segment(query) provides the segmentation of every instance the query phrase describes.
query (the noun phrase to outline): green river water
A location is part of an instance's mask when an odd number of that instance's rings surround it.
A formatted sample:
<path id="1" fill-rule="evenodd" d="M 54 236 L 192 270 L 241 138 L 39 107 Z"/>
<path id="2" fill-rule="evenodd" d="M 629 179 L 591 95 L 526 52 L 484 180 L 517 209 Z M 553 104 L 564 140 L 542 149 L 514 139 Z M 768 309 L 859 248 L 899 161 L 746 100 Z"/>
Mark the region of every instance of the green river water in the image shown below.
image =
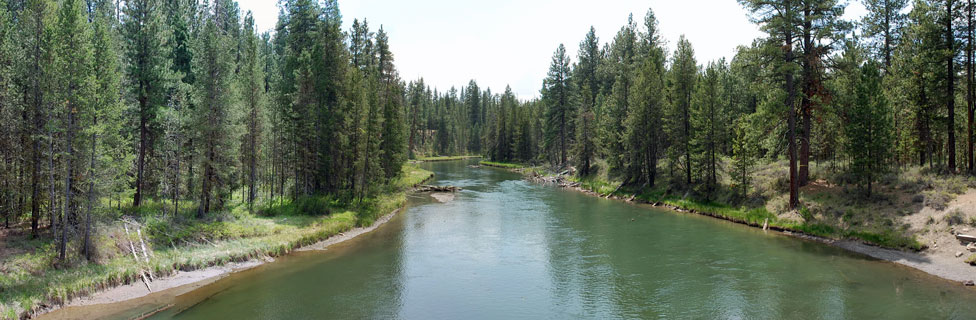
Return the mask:
<path id="1" fill-rule="evenodd" d="M 126 318 L 170 303 L 175 306 L 153 316 L 157 319 L 603 319 L 631 318 L 862 319 L 976 318 L 976 291 L 902 266 L 876 260 L 819 243 L 797 239 L 702 216 L 683 214 L 593 197 L 572 191 L 524 182 L 518 174 L 491 168 L 469 168 L 470 160 L 424 164 L 437 175 L 434 183 L 464 187 L 453 202 L 439 203 L 424 194 L 412 195 L 407 209 L 375 231 L 322 251 L 297 253 L 247 271 L 237 273 L 187 293 L 176 295 L 159 294 L 120 304 L 62 310 L 67 317 L 91 315 L 93 310 L 119 310 L 110 317 Z"/>

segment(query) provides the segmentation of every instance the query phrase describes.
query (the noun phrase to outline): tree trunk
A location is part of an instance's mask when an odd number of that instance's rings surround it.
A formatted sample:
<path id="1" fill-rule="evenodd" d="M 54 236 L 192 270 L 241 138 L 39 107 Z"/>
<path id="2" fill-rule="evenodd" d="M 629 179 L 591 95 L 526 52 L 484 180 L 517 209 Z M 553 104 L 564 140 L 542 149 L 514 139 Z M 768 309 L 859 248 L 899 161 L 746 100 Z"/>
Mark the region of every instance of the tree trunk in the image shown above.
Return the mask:
<path id="1" fill-rule="evenodd" d="M 91 244 L 90 240 L 91 226 L 91 217 L 93 206 L 95 199 L 94 195 L 95 175 L 95 155 L 97 151 L 97 135 L 93 133 L 91 137 L 91 150 L 89 172 L 89 176 L 88 205 L 86 215 L 84 238 L 84 249 L 83 249 L 86 260 L 91 261 Z M 93 115 L 93 127 L 97 126 L 97 116 Z"/>
<path id="2" fill-rule="evenodd" d="M 33 56 L 31 67 L 32 71 L 31 84 L 30 88 L 32 100 L 29 104 L 33 109 L 34 127 L 32 131 L 38 136 L 42 133 L 43 123 L 42 115 L 43 93 L 40 82 L 41 75 L 41 50 L 40 45 L 43 35 L 43 17 L 36 15 L 33 17 L 35 30 L 32 56 Z M 37 136 L 31 138 L 33 141 L 32 156 L 33 160 L 32 171 L 31 226 L 32 226 L 32 237 L 37 238 L 39 232 L 40 206 L 41 144 L 40 140 Z M 25 101 L 28 95 L 25 91 Z"/>
<path id="3" fill-rule="evenodd" d="M 787 70 L 785 76 L 787 96 L 785 103 L 787 108 L 788 116 L 788 133 L 790 176 L 790 190 L 789 209 L 796 209 L 799 205 L 799 190 L 797 166 L 796 126 L 796 116 L 794 106 L 795 94 L 794 81 L 794 77 L 791 71 Z M 785 60 L 786 63 L 792 63 L 793 59 L 793 35 L 792 31 L 788 29 L 785 34 L 784 42 Z M 790 18 L 791 14 L 790 5 L 787 5 L 786 16 Z"/>
<path id="4" fill-rule="evenodd" d="M 148 112 L 148 97 L 143 96 L 139 98 L 140 109 L 139 112 L 140 115 L 139 124 L 140 137 L 137 164 L 137 170 L 136 189 L 133 200 L 132 207 L 139 207 L 141 204 L 143 193 L 145 160 L 146 154 L 148 134 L 148 121 L 146 113 Z M 145 85 L 143 85 L 143 92 L 145 89 Z"/>
<path id="5" fill-rule="evenodd" d="M 248 195 L 247 200 L 249 205 L 249 209 L 253 209 L 253 205 L 255 197 L 255 189 L 257 165 L 256 161 L 258 156 L 257 143 L 257 110 L 256 101 L 252 101 L 251 120 L 250 126 L 251 132 L 250 137 L 249 168 Z"/>
<path id="6" fill-rule="evenodd" d="M 174 216 L 179 215 L 179 208 L 180 186 L 181 177 L 182 155 L 181 137 L 177 133 L 177 145 L 176 164 L 176 168 L 175 175 L 173 185 L 174 185 L 172 197 L 174 205 Z"/>
<path id="7" fill-rule="evenodd" d="M 966 65 L 967 93 L 968 128 L 967 137 L 968 154 L 967 158 L 968 162 L 968 167 L 970 174 L 976 174 L 976 159 L 974 159 L 974 113 L 976 113 L 976 102 L 974 102 L 974 80 L 974 25 L 974 4 L 972 0 L 968 0 L 967 5 L 967 15 L 966 19 L 968 28 L 966 36 L 967 40 Z"/>
<path id="8" fill-rule="evenodd" d="M 32 162 L 31 193 L 31 222 L 32 238 L 37 238 L 39 225 L 40 213 L 40 173 L 41 160 L 40 139 L 33 137 L 32 152 Z"/>
<path id="9" fill-rule="evenodd" d="M 66 263 L 67 231 L 67 219 L 73 210 L 71 204 L 73 177 L 73 148 L 74 128 L 74 112 L 73 104 L 69 103 L 67 112 L 68 116 L 68 123 L 66 143 L 66 153 L 65 160 L 66 164 L 65 187 L 65 192 L 63 208 L 61 216 L 61 243 L 59 253 L 59 259 L 62 263 Z"/>
<path id="10" fill-rule="evenodd" d="M 188 153 L 188 162 L 187 160 L 188 170 L 186 188 L 188 191 L 188 195 L 192 194 L 193 190 L 195 189 L 194 182 L 195 175 L 194 174 L 194 154 L 195 156 L 194 147 L 194 141 L 192 137 L 190 137 L 186 148 L 189 152 Z"/>
<path id="11" fill-rule="evenodd" d="M 891 22 L 891 17 L 892 13 L 888 0 L 884 0 L 884 20 L 883 22 L 885 27 L 884 34 L 884 59 L 885 71 L 886 75 L 891 65 L 891 47 L 892 37 L 891 33 L 892 29 Z"/>
<path id="12" fill-rule="evenodd" d="M 811 98 L 814 94 L 813 89 L 813 84 L 815 56 L 815 52 L 814 44 L 812 40 L 812 22 L 810 21 L 811 11 L 808 4 L 804 4 L 803 13 L 804 20 L 802 26 L 803 55 L 802 60 L 802 90 L 800 108 L 801 125 L 799 143 L 800 141 L 798 173 L 798 182 L 799 186 L 805 186 L 808 180 L 809 172 L 810 134 L 811 124 L 812 102 Z"/>
<path id="13" fill-rule="evenodd" d="M 686 182 L 689 187 L 692 183 L 691 172 L 691 167 L 692 167 L 690 155 L 690 129 L 690 114 L 689 116 L 690 103 L 683 108 L 684 117 L 683 121 L 685 161 L 686 177 Z M 681 98 L 685 101 L 690 101 L 690 96 Z"/>
<path id="14" fill-rule="evenodd" d="M 916 125 L 919 135 L 918 147 L 919 157 L 919 166 L 924 166 L 926 162 L 929 148 L 928 119 L 927 107 L 928 102 L 926 94 L 924 73 L 917 73 L 918 85 L 920 91 L 919 100 L 919 110 L 916 115 Z"/>
<path id="15" fill-rule="evenodd" d="M 953 5 L 954 0 L 946 0 L 946 14 L 948 15 L 946 19 L 946 30 L 947 56 L 947 83 L 946 92 L 948 119 L 947 123 L 948 139 L 948 148 L 947 152 L 948 158 L 948 172 L 955 172 L 956 168 L 955 121 L 955 109 L 954 82 L 955 78 L 954 69 L 954 59 L 955 55 L 954 48 L 954 35 L 952 23 Z"/>

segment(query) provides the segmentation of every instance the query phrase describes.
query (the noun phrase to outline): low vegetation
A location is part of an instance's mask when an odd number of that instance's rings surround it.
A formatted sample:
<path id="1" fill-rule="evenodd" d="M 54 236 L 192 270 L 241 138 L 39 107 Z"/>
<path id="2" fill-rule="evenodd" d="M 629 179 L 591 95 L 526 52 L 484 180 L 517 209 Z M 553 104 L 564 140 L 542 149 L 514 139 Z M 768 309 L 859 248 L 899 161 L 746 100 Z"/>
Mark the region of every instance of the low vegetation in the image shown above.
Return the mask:
<path id="1" fill-rule="evenodd" d="M 513 169 L 520 169 L 525 168 L 525 166 L 520 164 L 512 163 L 499 162 L 487 161 L 480 161 L 479 164 L 485 166 L 502 168 Z"/>
<path id="2" fill-rule="evenodd" d="M 225 210 L 205 220 L 195 219 L 194 203 L 182 203 L 177 214 L 167 214 L 160 202 L 149 201 L 137 211 L 122 207 L 119 218 L 98 223 L 99 235 L 95 242 L 97 260 L 91 262 L 81 261 L 76 265 L 65 268 L 57 266 L 57 253 L 55 242 L 42 238 L 31 240 L 28 232 L 6 235 L 0 245 L 0 293 L 0 318 L 17 318 L 45 307 L 62 304 L 75 297 L 122 284 L 141 281 L 142 271 L 147 270 L 157 278 L 175 273 L 264 257 L 278 256 L 359 226 L 368 226 L 381 216 L 403 205 L 409 188 L 430 178 L 433 173 L 408 164 L 400 176 L 376 197 L 346 205 L 329 197 L 303 197 L 296 200 L 256 204 L 253 214 L 247 210 L 247 203 L 238 195 Z M 127 241 L 132 241 L 139 247 L 139 239 L 135 234 L 137 227 L 144 234 L 150 262 L 140 259 L 135 263 Z"/>
<path id="3" fill-rule="evenodd" d="M 963 177 L 945 177 L 935 172 L 916 168 L 905 170 L 899 174 L 890 174 L 882 179 L 871 198 L 839 184 L 830 182 L 844 179 L 842 171 L 831 170 L 829 165 L 817 165 L 812 172 L 815 181 L 802 189 L 800 210 L 789 210 L 786 205 L 787 184 L 777 173 L 786 170 L 784 161 L 773 161 L 756 167 L 752 185 L 744 196 L 727 175 L 724 186 L 708 194 L 699 190 L 662 183 L 652 188 L 621 186 L 621 182 L 608 177 L 603 161 L 597 161 L 593 175 L 582 177 L 567 175 L 565 179 L 582 189 L 603 196 L 611 195 L 619 198 L 663 205 L 754 226 L 766 225 L 774 229 L 798 232 L 833 239 L 854 239 L 879 246 L 917 251 L 928 247 L 919 237 L 931 231 L 923 227 L 937 222 L 912 217 L 921 214 L 937 215 L 949 226 L 966 225 L 975 220 L 958 209 L 940 211 L 957 196 L 976 186 L 976 180 Z M 929 200 L 930 194 L 937 194 L 942 204 L 937 207 Z M 557 173 L 538 167 L 533 167 L 553 175 Z M 920 221 L 913 225 L 914 220 Z"/>
<path id="4" fill-rule="evenodd" d="M 434 156 L 430 157 L 418 157 L 415 161 L 424 162 L 429 162 L 448 161 L 463 160 L 473 158 L 478 158 L 481 156 Z"/>

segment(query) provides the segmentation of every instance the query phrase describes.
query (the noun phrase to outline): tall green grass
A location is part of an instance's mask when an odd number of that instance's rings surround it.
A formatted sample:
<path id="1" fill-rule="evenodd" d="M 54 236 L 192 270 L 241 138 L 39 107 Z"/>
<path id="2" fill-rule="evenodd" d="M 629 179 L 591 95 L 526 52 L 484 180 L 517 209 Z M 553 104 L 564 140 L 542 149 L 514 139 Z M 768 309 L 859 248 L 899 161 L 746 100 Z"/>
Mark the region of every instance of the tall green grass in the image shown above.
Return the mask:
<path id="1" fill-rule="evenodd" d="M 502 168 L 513 169 L 518 169 L 525 168 L 525 166 L 520 164 L 512 163 L 497 162 L 489 161 L 480 161 L 479 163 L 482 165 L 486 166 Z"/>

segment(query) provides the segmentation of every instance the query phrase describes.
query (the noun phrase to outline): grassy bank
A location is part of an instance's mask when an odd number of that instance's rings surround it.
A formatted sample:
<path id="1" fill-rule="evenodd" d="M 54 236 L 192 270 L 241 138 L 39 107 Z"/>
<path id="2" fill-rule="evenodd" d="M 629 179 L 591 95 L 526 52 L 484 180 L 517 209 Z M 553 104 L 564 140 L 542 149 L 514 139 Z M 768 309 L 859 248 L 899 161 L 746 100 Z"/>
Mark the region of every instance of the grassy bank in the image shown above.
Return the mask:
<path id="1" fill-rule="evenodd" d="M 526 166 L 521 164 L 511 163 L 498 162 L 488 161 L 480 161 L 479 164 L 485 166 L 501 168 L 512 169 L 521 169 L 526 168 Z"/>
<path id="2" fill-rule="evenodd" d="M 859 199 L 852 190 L 834 185 L 827 187 L 825 182 L 818 181 L 801 190 L 801 202 L 805 206 L 798 210 L 785 210 L 783 202 L 786 195 L 779 173 L 782 169 L 779 163 L 773 162 L 756 169 L 749 195 L 741 196 L 728 180 L 708 197 L 704 197 L 697 189 L 668 186 L 663 182 L 652 188 L 621 187 L 621 182 L 608 177 L 605 169 L 599 168 L 596 174 L 582 178 L 569 175 L 561 176 L 564 181 L 589 193 L 669 207 L 681 211 L 687 211 L 757 227 L 766 225 L 775 230 L 797 232 L 832 239 L 854 239 L 879 246 L 917 251 L 927 246 L 918 240 L 907 224 L 898 223 L 892 216 L 906 215 L 904 206 L 891 198 L 914 198 L 900 194 L 905 192 L 927 196 L 925 202 L 943 206 L 956 194 L 966 191 L 965 187 L 947 187 L 943 185 L 960 182 L 920 174 L 918 170 L 910 170 L 891 178 L 890 188 L 878 187 L 883 195 L 867 200 Z M 483 165 L 512 169 L 530 175 L 553 176 L 557 174 L 542 167 L 528 167 L 523 165 L 482 161 Z M 911 209 L 919 212 L 921 205 L 917 205 Z M 928 187 L 903 187 L 908 184 Z M 912 189 L 903 192 L 898 188 Z M 955 189 L 954 193 L 944 190 Z"/>
<path id="3" fill-rule="evenodd" d="M 433 157 L 420 157 L 416 159 L 416 161 L 423 162 L 428 162 L 449 161 L 462 160 L 474 158 L 480 158 L 480 156 L 435 156 Z"/>
<path id="4" fill-rule="evenodd" d="M 126 235 L 119 222 L 98 225 L 101 231 L 96 241 L 99 257 L 96 264 L 84 262 L 65 268 L 55 268 L 56 251 L 52 241 L 20 239 L 7 239 L 7 243 L 15 243 L 22 247 L 8 250 L 19 252 L 0 259 L 0 318 L 20 318 L 49 306 L 63 304 L 72 298 L 116 286 L 141 280 L 142 270 L 150 270 L 155 277 L 167 276 L 181 270 L 187 271 L 268 256 L 278 256 L 356 227 L 371 225 L 377 218 L 402 206 L 409 188 L 430 178 L 433 173 L 408 164 L 403 174 L 378 196 L 353 205 L 340 205 L 338 201 L 325 198 L 303 198 L 298 200 L 259 204 L 253 214 L 238 200 L 221 213 L 206 221 L 192 222 L 179 216 L 193 214 L 191 210 L 167 217 L 162 211 L 156 211 L 151 203 L 134 213 L 130 212 L 126 217 L 142 227 L 150 255 L 149 263 L 142 260 L 135 262 L 127 247 Z M 139 241 L 132 235 L 128 239 Z"/>

